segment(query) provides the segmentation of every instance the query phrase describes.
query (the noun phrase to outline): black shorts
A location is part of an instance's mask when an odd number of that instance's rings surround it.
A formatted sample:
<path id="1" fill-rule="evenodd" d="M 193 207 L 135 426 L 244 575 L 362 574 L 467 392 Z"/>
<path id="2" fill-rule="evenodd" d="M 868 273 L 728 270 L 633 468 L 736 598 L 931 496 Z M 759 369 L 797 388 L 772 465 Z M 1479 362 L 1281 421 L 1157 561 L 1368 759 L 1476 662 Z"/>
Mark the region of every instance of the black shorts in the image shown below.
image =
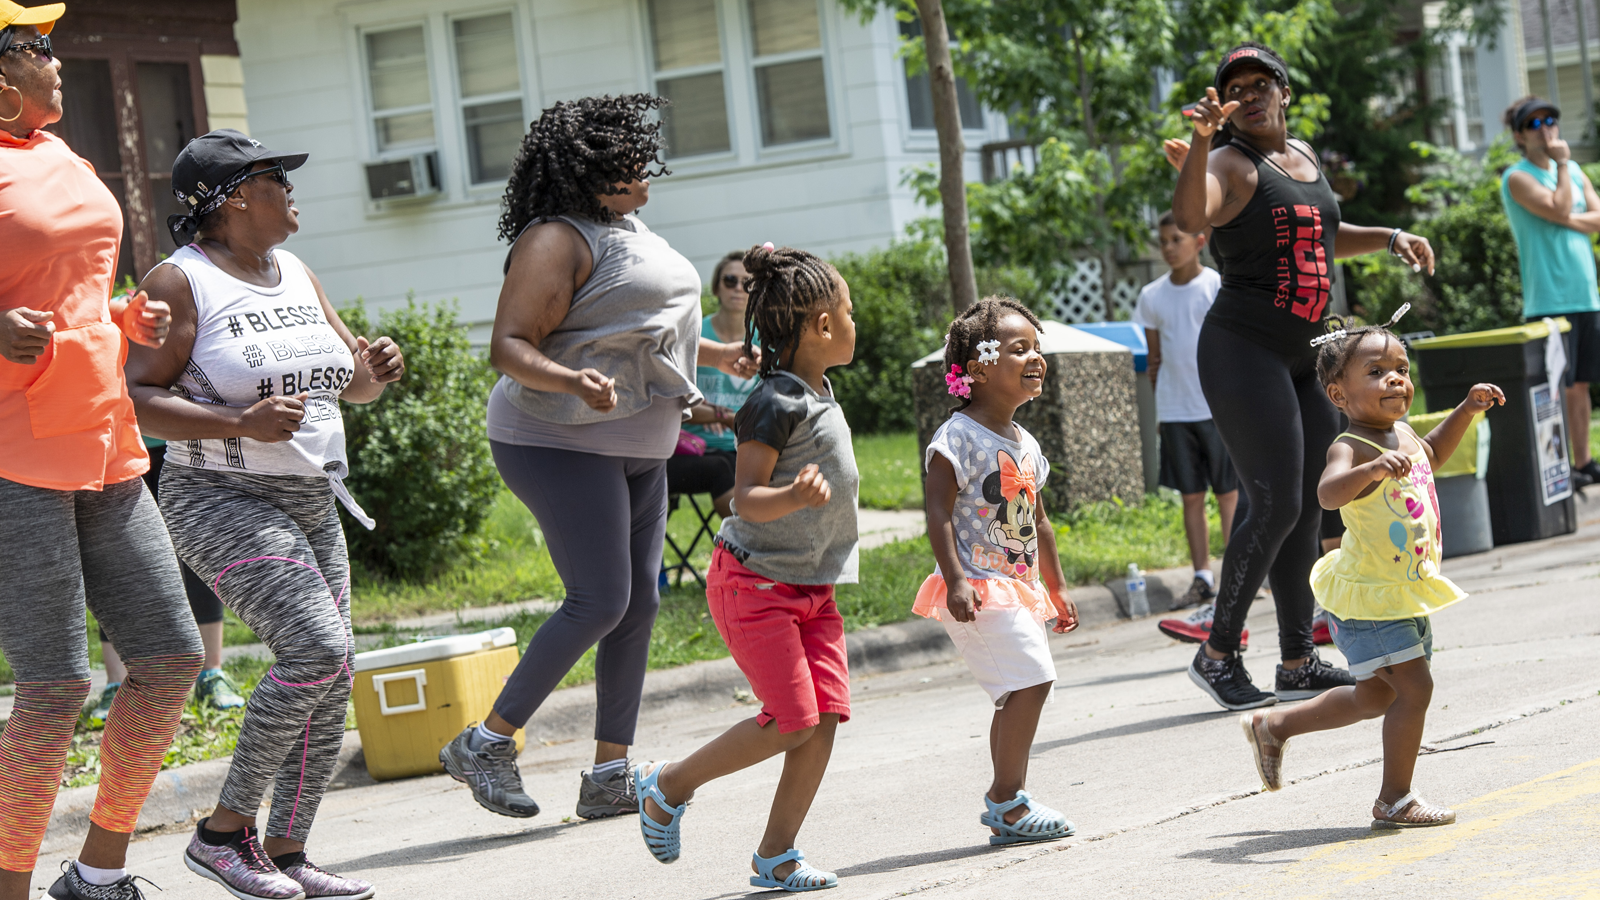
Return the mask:
<path id="1" fill-rule="evenodd" d="M 708 449 L 704 455 L 674 455 L 668 459 L 666 473 L 668 494 L 709 494 L 713 497 L 719 497 L 733 489 L 736 460 L 736 452 Z"/>
<path id="2" fill-rule="evenodd" d="M 1592 383 L 1600 382 L 1600 312 L 1562 313 L 1551 318 L 1565 317 L 1572 327 L 1562 335 L 1567 357 L 1567 365 L 1562 378 L 1563 387 L 1571 387 L 1575 382 Z M 1542 321 L 1542 318 L 1528 318 L 1529 322 Z"/>
<path id="3" fill-rule="evenodd" d="M 1160 484 L 1186 494 L 1204 493 L 1208 487 L 1219 495 L 1238 490 L 1238 480 L 1213 419 L 1196 422 L 1163 422 L 1159 424 L 1160 446 Z"/>

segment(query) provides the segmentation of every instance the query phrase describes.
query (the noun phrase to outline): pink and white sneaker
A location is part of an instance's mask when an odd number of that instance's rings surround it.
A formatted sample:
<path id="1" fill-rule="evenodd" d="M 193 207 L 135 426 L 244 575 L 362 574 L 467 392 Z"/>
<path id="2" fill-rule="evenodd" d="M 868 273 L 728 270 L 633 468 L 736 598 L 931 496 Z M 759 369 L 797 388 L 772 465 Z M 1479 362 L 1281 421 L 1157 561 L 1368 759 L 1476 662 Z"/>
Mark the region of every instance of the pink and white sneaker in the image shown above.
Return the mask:
<path id="1" fill-rule="evenodd" d="M 298 883 L 303 889 L 307 900 L 315 898 L 339 898 L 343 900 L 366 900 L 375 894 L 375 885 L 363 880 L 338 875 L 321 869 L 300 853 L 298 862 L 289 862 L 283 869 L 284 874 Z"/>
<path id="2" fill-rule="evenodd" d="M 307 895 L 300 883 L 281 872 L 264 851 L 259 842 L 256 828 L 245 828 L 226 844 L 218 846 L 206 843 L 201 837 L 201 829 L 209 822 L 208 818 L 200 821 L 185 854 L 185 863 L 193 872 L 222 886 L 233 896 L 242 900 L 306 900 Z"/>

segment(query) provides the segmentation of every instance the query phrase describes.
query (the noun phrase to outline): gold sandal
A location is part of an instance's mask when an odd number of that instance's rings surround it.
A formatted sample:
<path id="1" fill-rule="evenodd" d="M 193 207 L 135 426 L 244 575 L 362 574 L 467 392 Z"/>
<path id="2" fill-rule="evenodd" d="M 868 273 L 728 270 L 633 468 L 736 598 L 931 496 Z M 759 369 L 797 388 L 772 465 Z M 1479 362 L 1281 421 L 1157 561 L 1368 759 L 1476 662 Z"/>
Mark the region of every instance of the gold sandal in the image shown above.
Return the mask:
<path id="1" fill-rule="evenodd" d="M 1383 803 L 1381 799 L 1374 802 L 1374 816 L 1371 826 L 1374 830 L 1427 827 L 1452 824 L 1456 821 L 1455 812 L 1451 809 L 1429 805 L 1414 793 L 1408 793 L 1391 805 Z"/>
<path id="2" fill-rule="evenodd" d="M 1241 714 L 1240 722 L 1253 753 L 1256 768 L 1264 786 L 1269 791 L 1278 791 L 1283 787 L 1282 770 L 1282 762 L 1288 741 L 1279 741 L 1272 736 L 1265 720 L 1266 713 L 1260 712 L 1262 718 L 1258 729 L 1256 719 L 1257 711 L 1248 711 Z M 1263 748 L 1272 748 L 1278 751 L 1277 756 L 1268 756 L 1263 753 Z"/>

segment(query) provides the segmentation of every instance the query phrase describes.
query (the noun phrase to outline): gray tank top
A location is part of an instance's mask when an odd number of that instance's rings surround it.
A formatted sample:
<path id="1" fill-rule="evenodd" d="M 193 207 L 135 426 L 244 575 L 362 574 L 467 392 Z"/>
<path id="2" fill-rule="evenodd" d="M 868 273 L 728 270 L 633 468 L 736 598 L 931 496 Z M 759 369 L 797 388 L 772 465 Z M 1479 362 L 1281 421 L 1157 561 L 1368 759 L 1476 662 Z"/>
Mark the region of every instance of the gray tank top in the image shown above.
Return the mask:
<path id="1" fill-rule="evenodd" d="M 593 368 L 616 380 L 617 407 L 606 414 L 594 410 L 572 394 L 532 390 L 503 375 L 500 385 L 505 398 L 520 410 L 547 423 L 578 425 L 625 419 L 647 410 L 658 397 L 675 401 L 684 410 L 702 399 L 695 382 L 699 334 L 701 281 L 695 266 L 631 214 L 609 224 L 574 216 L 561 216 L 539 221 L 561 221 L 577 229 L 589 246 L 593 261 L 590 277 L 574 296 L 566 317 L 538 348 L 553 361 L 573 369 Z"/>

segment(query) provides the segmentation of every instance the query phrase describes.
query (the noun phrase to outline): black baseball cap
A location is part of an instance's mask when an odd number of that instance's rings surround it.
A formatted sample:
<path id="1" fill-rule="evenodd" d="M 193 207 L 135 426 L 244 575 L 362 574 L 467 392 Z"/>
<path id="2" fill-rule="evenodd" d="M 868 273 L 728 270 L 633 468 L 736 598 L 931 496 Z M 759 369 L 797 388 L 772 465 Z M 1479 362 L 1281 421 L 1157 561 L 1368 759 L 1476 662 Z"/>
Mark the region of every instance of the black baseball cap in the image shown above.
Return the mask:
<path id="1" fill-rule="evenodd" d="M 240 185 L 255 163 L 264 161 L 279 162 L 285 171 L 297 169 L 307 161 L 309 153 L 281 153 L 270 150 L 261 143 L 234 129 L 219 129 L 191 140 L 177 156 L 172 169 L 172 191 L 188 213 L 169 216 L 168 226 L 178 247 L 193 241 L 201 217 L 219 208 L 230 194 Z"/>
<path id="2" fill-rule="evenodd" d="M 1220 91 L 1231 73 L 1244 66 L 1254 66 L 1268 70 L 1283 84 L 1288 84 L 1289 79 L 1287 71 L 1283 64 L 1269 52 L 1255 47 L 1239 47 L 1229 52 L 1217 67 L 1214 79 L 1214 87 Z"/>
<path id="3" fill-rule="evenodd" d="M 1527 121 L 1543 110 L 1548 110 L 1553 113 L 1559 118 L 1560 111 L 1556 104 L 1538 97 L 1532 97 L 1515 108 L 1512 118 L 1513 131 L 1523 131 Z"/>

